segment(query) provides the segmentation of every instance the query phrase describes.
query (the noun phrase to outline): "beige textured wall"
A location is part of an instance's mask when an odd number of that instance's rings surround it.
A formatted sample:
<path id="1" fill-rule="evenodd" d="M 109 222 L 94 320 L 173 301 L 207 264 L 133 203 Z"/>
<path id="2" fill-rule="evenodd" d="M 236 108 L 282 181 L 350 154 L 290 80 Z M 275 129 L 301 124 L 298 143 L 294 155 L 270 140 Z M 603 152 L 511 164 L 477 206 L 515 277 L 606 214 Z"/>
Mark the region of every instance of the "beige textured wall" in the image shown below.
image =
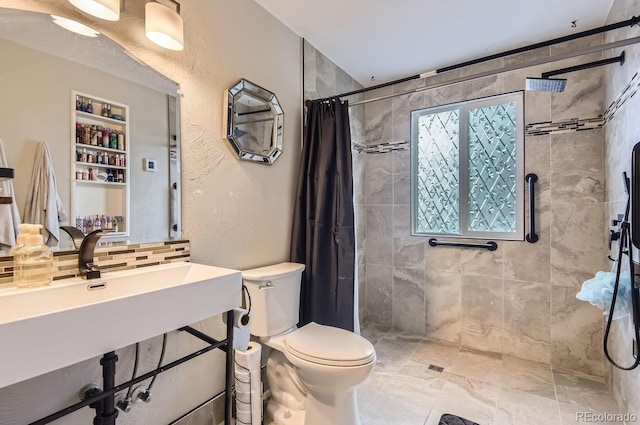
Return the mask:
<path id="1" fill-rule="evenodd" d="M 605 125 L 606 145 L 605 159 L 606 167 L 606 182 L 605 227 L 601 233 L 607 236 L 611 219 L 624 212 L 626 197 L 622 184 L 621 175 L 623 171 L 630 173 L 630 160 L 632 147 L 640 141 L 640 121 L 638 117 L 640 110 L 640 100 L 637 94 L 625 102 L 609 123 Z M 640 399 L 638 395 L 640 388 L 640 368 L 633 371 L 622 371 L 614 368 L 606 362 L 605 372 L 615 397 L 623 412 L 630 412 L 640 416 Z M 619 97 L 622 91 L 640 69 L 640 46 L 633 45 L 607 53 L 606 57 L 618 56 L 623 49 L 627 57 L 624 66 L 607 66 L 605 76 L 606 100 L 607 105 Z M 613 323 L 609 347 L 613 356 L 619 363 L 627 366 L 632 363 L 633 329 L 631 316 Z M 637 14 L 640 4 L 638 0 L 615 0 L 606 23 L 612 23 L 628 19 Z M 612 41 L 640 36 L 640 28 L 623 29 L 607 34 L 606 41 Z M 611 253 L 612 257 L 617 254 L 616 248 Z M 636 254 L 635 261 L 639 262 Z"/>
<path id="2" fill-rule="evenodd" d="M 6 0 L 0 6 L 50 12 L 77 19 L 98 29 L 122 44 L 131 53 L 181 85 L 183 215 L 184 237 L 191 240 L 192 261 L 240 269 L 288 260 L 292 209 L 300 147 L 301 85 L 301 41 L 297 36 L 251 0 L 197 0 L 183 3 L 181 13 L 185 23 L 185 51 L 171 52 L 153 45 L 144 35 L 144 2 L 128 1 L 118 23 L 100 22 L 77 12 L 64 0 L 33 1 L 23 0 Z M 276 93 L 285 113 L 284 152 L 280 159 L 271 167 L 236 160 L 222 136 L 222 95 L 224 90 L 243 77 Z M 223 353 L 211 353 L 160 376 L 155 388 L 155 400 L 148 405 L 137 406 L 132 413 L 120 416 L 118 424 L 154 425 L 168 423 L 223 389 L 224 375 Z M 0 423 L 19 424 L 77 401 L 77 392 L 86 382 L 98 382 L 99 370 L 95 359 L 0 391 Z M 180 333 L 170 333 L 167 362 L 202 346 L 191 337 Z M 141 368 L 148 370 L 156 360 L 159 348 L 157 338 L 143 343 L 142 351 L 147 354 Z M 118 382 L 124 380 L 132 365 L 132 351 L 129 347 L 120 351 Z M 222 337 L 223 326 L 217 317 L 195 326 L 214 336 Z M 85 409 L 57 422 L 66 425 L 90 423 L 91 412 Z M 188 308 L 176 300 L 176 309 Z"/>

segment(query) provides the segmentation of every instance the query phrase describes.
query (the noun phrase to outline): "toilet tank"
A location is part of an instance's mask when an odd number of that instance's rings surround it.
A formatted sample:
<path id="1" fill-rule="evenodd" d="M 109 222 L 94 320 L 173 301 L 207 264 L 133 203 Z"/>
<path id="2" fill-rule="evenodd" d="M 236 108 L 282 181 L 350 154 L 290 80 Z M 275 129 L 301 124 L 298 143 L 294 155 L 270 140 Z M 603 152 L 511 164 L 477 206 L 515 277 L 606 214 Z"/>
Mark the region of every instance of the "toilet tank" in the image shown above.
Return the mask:
<path id="1" fill-rule="evenodd" d="M 283 263 L 275 265 L 248 270 L 242 272 L 243 283 L 247 287 L 251 300 L 251 314 L 250 333 L 255 336 L 262 337 L 268 337 L 276 335 L 289 329 L 297 324 L 299 320 L 299 308 L 301 279 L 302 273 L 305 269 L 305 265 L 296 263 Z"/>

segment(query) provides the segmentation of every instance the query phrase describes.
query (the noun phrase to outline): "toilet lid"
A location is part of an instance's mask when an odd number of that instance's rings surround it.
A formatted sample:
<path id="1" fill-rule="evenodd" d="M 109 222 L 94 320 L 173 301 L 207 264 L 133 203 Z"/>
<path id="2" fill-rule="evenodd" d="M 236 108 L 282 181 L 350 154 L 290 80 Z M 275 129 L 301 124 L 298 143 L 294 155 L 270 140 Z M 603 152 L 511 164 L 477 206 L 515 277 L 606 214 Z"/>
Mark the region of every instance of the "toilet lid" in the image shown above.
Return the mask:
<path id="1" fill-rule="evenodd" d="M 370 363 L 375 359 L 375 351 L 373 345 L 364 338 L 351 332 L 338 328 L 322 325 L 312 322 L 286 336 L 285 342 L 288 352 L 302 359 L 315 363 L 336 366 L 358 366 Z"/>

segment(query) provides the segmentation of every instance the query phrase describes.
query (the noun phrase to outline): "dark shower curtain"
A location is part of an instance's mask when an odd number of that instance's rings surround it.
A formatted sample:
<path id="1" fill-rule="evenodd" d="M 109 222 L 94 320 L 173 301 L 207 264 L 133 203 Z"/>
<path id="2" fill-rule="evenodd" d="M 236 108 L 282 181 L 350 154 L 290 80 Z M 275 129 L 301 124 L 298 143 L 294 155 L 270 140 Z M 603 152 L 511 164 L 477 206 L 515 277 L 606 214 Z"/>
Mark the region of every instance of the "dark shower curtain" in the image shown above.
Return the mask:
<path id="1" fill-rule="evenodd" d="M 352 162 L 348 102 L 334 99 L 327 102 L 310 102 L 308 107 L 293 224 L 291 251 L 291 261 L 306 264 L 301 288 L 300 311 L 300 326 L 312 321 L 353 331 L 354 327 L 354 284 L 355 248 Z"/>

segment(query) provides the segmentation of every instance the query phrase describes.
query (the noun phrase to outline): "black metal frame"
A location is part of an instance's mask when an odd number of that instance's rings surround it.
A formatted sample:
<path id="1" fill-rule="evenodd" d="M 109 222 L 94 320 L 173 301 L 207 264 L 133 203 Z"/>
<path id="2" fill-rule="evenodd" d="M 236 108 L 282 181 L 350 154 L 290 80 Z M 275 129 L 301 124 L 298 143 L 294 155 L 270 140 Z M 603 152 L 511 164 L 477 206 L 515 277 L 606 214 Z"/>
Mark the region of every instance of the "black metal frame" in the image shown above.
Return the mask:
<path id="1" fill-rule="evenodd" d="M 434 247 L 443 246 L 450 247 L 473 248 L 477 248 L 486 249 L 490 251 L 495 251 L 498 247 L 497 243 L 493 241 L 489 241 L 485 243 L 470 243 L 466 242 L 446 241 L 439 241 L 435 238 L 430 238 L 428 242 L 430 246 Z"/>
<path id="2" fill-rule="evenodd" d="M 525 180 L 528 184 L 529 192 L 529 203 L 530 233 L 527 234 L 525 238 L 527 242 L 531 243 L 535 243 L 539 240 L 539 236 L 536 232 L 535 219 L 535 206 L 534 202 L 535 196 L 534 185 L 538 180 L 538 175 L 531 173 L 526 175 Z"/>
<path id="3" fill-rule="evenodd" d="M 158 368 L 117 386 L 115 384 L 116 363 L 118 359 L 114 352 L 106 353 L 100 362 L 103 368 L 103 389 L 85 393 L 85 397 L 82 401 L 34 422 L 28 425 L 45 425 L 84 407 L 89 406 L 96 409 L 96 415 L 93 421 L 94 425 L 115 425 L 118 413 L 115 409 L 115 394 L 157 374 L 162 373 L 190 360 L 215 349 L 219 349 L 226 352 L 225 397 L 225 425 L 232 425 L 232 397 L 233 375 L 233 310 L 226 311 L 227 319 L 226 339 L 219 341 L 188 326 L 177 329 L 186 332 L 206 342 L 211 345 Z"/>

